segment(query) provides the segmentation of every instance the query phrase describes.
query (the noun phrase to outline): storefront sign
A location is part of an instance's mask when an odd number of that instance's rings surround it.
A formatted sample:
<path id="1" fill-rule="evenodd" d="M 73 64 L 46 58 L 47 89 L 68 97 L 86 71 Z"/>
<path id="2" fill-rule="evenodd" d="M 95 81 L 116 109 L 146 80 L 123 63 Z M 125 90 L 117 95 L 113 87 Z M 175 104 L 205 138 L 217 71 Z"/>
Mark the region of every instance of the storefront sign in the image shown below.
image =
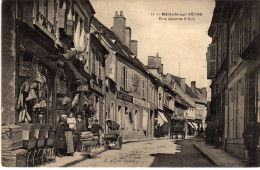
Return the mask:
<path id="1" fill-rule="evenodd" d="M 150 103 L 143 101 L 137 98 L 133 97 L 133 103 L 147 108 L 150 108 Z"/>
<path id="2" fill-rule="evenodd" d="M 77 91 L 89 91 L 89 86 L 87 85 L 79 85 L 79 88 L 78 86 Z"/>
<path id="3" fill-rule="evenodd" d="M 127 101 L 132 103 L 133 101 L 133 97 L 128 95 L 127 93 L 119 92 L 117 92 L 117 98 L 123 100 Z"/>

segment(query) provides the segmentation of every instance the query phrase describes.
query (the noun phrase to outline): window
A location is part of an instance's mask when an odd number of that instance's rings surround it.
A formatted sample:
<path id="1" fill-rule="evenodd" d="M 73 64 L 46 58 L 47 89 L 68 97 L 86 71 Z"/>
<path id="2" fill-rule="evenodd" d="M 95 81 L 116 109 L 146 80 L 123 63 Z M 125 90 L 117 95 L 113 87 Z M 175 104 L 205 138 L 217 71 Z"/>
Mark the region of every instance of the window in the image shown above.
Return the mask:
<path id="1" fill-rule="evenodd" d="M 121 113 L 122 110 L 122 107 L 120 106 L 118 106 L 117 116 L 117 120 L 118 124 L 122 127 L 121 118 L 122 111 Z"/>
<path id="2" fill-rule="evenodd" d="M 122 67 L 122 74 L 121 78 L 122 76 L 121 84 L 123 89 L 127 90 L 128 84 L 128 71 L 126 67 Z"/>
<path id="3" fill-rule="evenodd" d="M 101 75 L 102 71 L 102 67 L 101 56 L 99 58 L 99 76 L 97 76 L 101 79 L 102 78 Z"/>
<path id="4" fill-rule="evenodd" d="M 146 81 L 142 80 L 142 97 L 145 97 L 145 82 Z"/>
<path id="5" fill-rule="evenodd" d="M 159 108 L 162 108 L 162 97 L 163 97 L 161 93 L 159 93 Z"/>
<path id="6" fill-rule="evenodd" d="M 135 111 L 134 115 L 135 113 L 134 121 L 134 125 L 136 132 L 138 129 L 138 110 L 135 110 Z"/>
<path id="7" fill-rule="evenodd" d="M 92 50 L 92 73 L 95 74 L 95 64 L 96 56 L 94 52 Z"/>

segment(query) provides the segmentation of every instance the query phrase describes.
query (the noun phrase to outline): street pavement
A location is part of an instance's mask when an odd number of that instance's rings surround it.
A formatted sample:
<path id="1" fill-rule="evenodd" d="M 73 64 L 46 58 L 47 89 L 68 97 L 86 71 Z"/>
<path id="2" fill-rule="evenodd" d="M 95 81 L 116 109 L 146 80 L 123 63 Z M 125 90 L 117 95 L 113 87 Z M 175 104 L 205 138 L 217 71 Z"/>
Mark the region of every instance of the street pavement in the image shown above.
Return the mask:
<path id="1" fill-rule="evenodd" d="M 64 164 L 61 166 L 78 167 L 210 167 L 215 166 L 193 146 L 192 138 L 184 140 L 180 139 L 166 139 L 160 140 L 142 141 L 124 144 L 122 150 L 112 149 L 105 151 L 103 151 L 95 157 L 91 158 L 84 158 L 78 153 L 73 157 L 78 157 L 78 159 L 74 158 L 65 157 L 63 162 L 67 162 L 65 159 L 75 159 L 75 161 L 70 161 L 70 163 Z M 52 167 L 57 165 L 53 164 Z"/>

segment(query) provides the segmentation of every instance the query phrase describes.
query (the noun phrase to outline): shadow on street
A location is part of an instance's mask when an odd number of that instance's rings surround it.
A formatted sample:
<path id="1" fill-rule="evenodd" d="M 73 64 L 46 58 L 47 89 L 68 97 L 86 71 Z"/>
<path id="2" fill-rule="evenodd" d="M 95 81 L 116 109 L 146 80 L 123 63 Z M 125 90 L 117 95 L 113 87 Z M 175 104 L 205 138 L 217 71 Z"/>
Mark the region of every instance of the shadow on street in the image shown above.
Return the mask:
<path id="1" fill-rule="evenodd" d="M 150 166 L 151 167 L 214 167 L 214 165 L 204 156 L 193 147 L 192 139 L 180 140 L 177 139 L 176 141 L 171 141 L 176 143 L 177 145 L 177 149 L 175 149 L 180 151 L 173 154 L 165 153 L 150 154 L 155 158 L 153 162 Z"/>

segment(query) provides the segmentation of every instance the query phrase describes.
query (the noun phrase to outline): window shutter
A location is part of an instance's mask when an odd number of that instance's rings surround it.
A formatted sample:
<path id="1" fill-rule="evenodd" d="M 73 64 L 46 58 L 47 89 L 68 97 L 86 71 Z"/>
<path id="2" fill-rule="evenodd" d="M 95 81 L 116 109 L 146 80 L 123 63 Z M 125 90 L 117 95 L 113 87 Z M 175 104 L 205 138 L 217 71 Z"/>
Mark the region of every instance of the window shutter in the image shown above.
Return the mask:
<path id="1" fill-rule="evenodd" d="M 241 96 L 245 95 L 244 94 L 245 88 L 245 77 L 242 77 L 241 80 Z"/>
<path id="2" fill-rule="evenodd" d="M 125 89 L 128 89 L 128 71 L 125 67 Z"/>
<path id="3" fill-rule="evenodd" d="M 208 53 L 208 62 L 207 60 L 208 73 L 207 78 L 210 79 L 214 78 L 214 77 L 216 73 L 216 44 L 210 44 L 208 50 L 209 50 Z"/>
<path id="4" fill-rule="evenodd" d="M 234 62 L 236 63 L 238 62 L 239 54 L 239 26 L 237 22 L 236 22 L 235 26 L 235 30 L 233 35 L 234 37 L 233 48 L 234 58 Z"/>
<path id="5" fill-rule="evenodd" d="M 57 14 L 58 12 L 57 24 L 58 28 L 65 28 L 65 9 L 62 9 L 58 7 Z"/>
<path id="6" fill-rule="evenodd" d="M 124 67 L 121 67 L 121 87 L 124 88 Z"/>

